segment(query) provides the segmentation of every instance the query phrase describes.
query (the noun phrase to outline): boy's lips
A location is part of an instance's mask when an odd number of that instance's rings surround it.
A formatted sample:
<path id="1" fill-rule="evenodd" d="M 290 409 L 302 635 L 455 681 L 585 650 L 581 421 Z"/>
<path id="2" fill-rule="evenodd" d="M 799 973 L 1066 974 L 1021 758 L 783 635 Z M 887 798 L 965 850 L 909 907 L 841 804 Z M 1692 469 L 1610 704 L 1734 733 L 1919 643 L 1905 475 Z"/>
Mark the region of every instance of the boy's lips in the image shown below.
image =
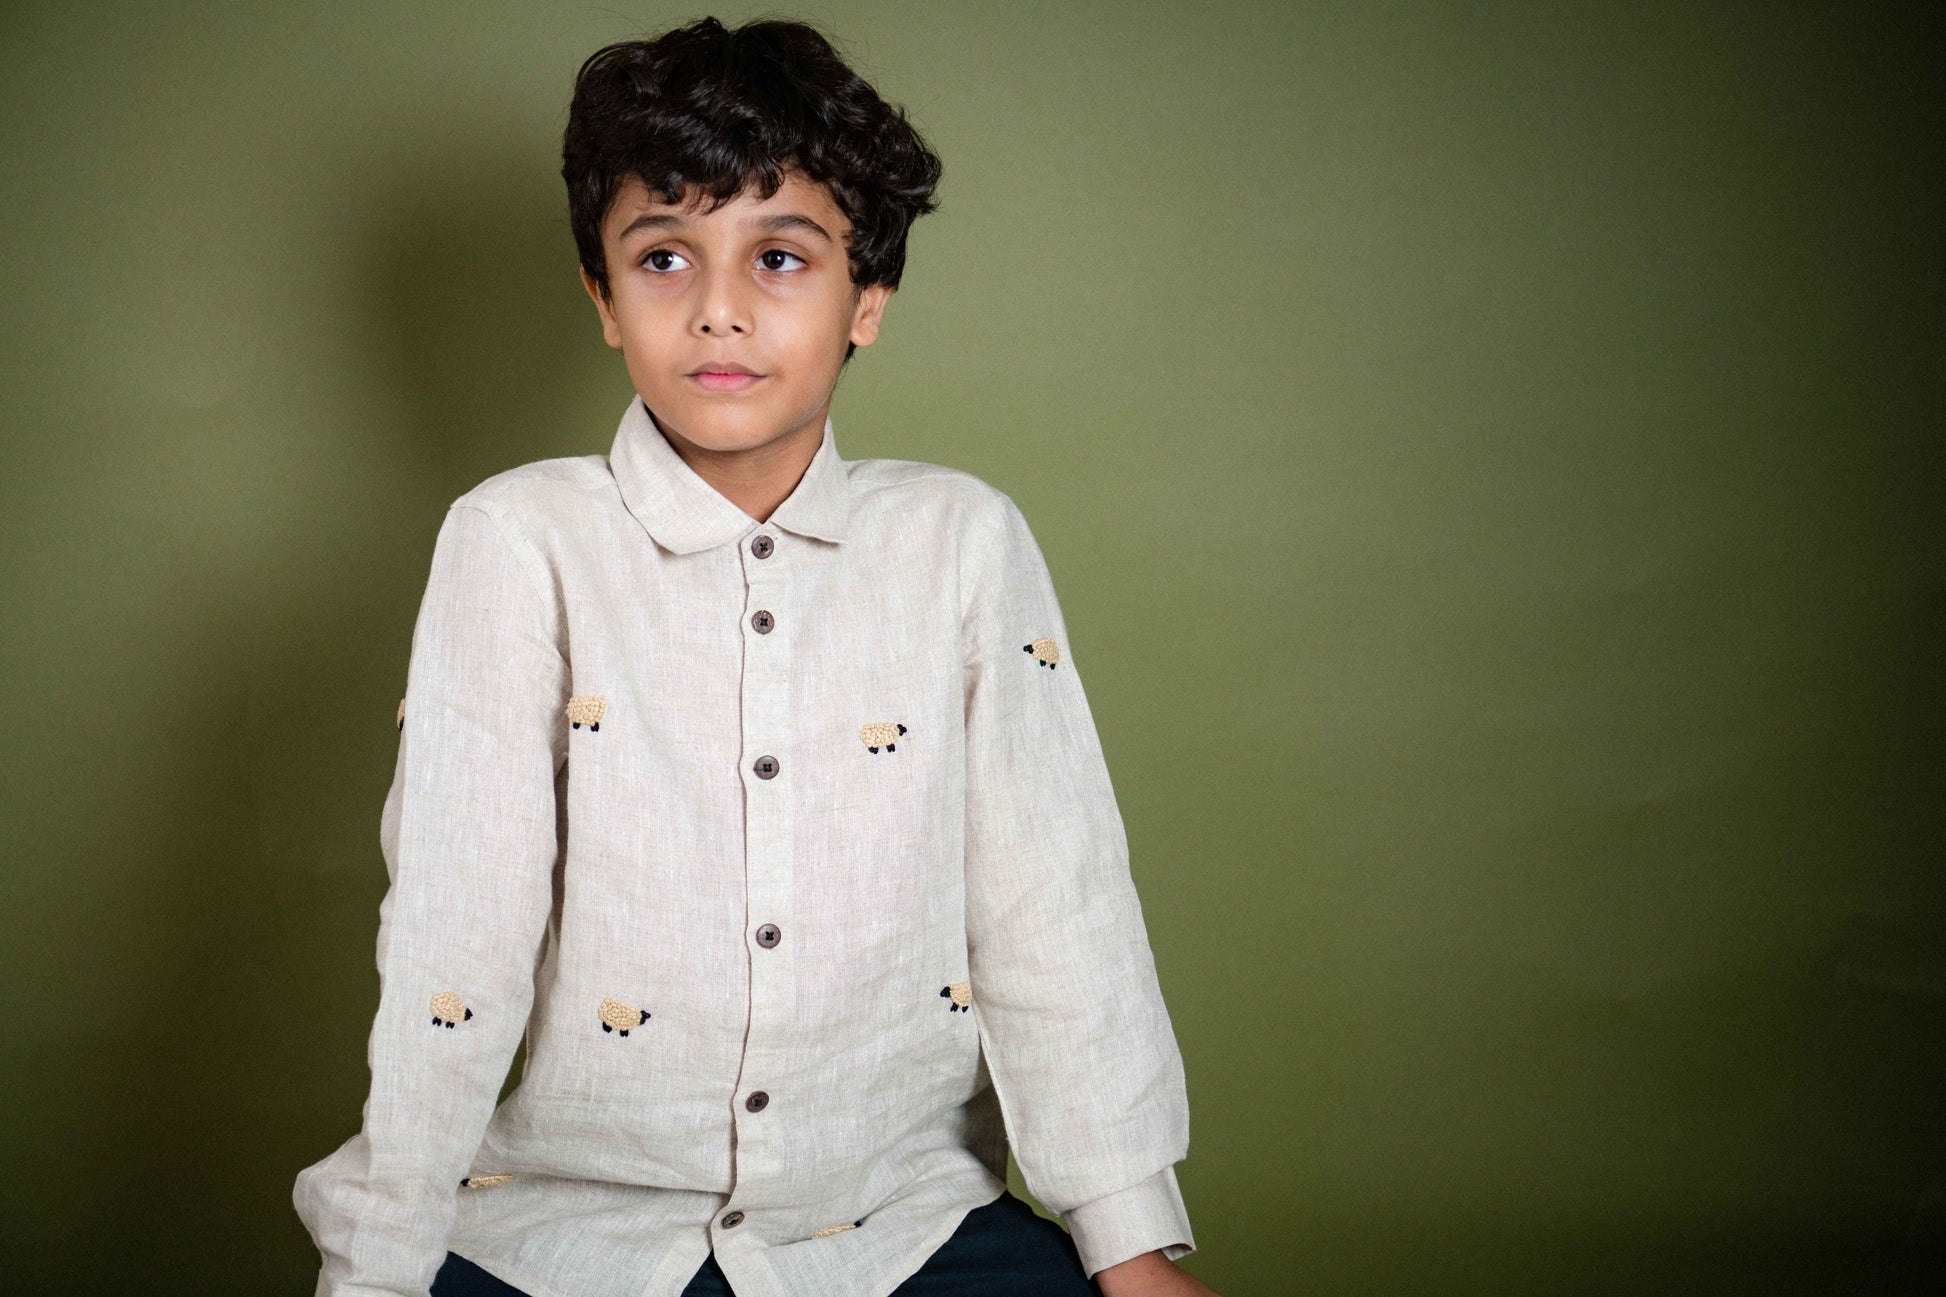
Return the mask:
<path id="1" fill-rule="evenodd" d="M 715 370 L 706 368 L 690 373 L 687 377 L 706 390 L 715 391 L 738 391 L 752 386 L 765 376 L 738 370 Z"/>

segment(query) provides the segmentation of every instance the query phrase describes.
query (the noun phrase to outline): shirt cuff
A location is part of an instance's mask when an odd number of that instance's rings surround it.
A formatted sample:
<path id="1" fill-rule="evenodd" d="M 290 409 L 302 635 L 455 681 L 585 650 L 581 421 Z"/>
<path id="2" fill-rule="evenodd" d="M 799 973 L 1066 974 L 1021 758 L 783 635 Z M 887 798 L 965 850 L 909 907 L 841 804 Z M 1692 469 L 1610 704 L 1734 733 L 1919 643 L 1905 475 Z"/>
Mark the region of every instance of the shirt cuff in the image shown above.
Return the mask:
<path id="1" fill-rule="evenodd" d="M 1088 1275 L 1150 1251 L 1161 1250 L 1171 1262 L 1196 1250 L 1174 1168 L 1169 1166 L 1133 1186 L 1104 1195 L 1068 1211 L 1063 1217 Z"/>

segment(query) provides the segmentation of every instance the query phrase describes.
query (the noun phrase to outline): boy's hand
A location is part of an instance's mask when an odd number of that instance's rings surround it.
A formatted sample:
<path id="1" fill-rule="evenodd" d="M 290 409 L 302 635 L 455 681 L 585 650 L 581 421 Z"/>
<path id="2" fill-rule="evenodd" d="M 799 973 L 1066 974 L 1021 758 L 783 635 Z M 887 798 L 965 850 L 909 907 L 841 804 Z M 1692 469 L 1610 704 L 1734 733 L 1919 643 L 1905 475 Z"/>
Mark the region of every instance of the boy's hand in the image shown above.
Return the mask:
<path id="1" fill-rule="evenodd" d="M 1098 1271 L 1094 1277 L 1104 1297 L 1221 1297 L 1211 1289 L 1166 1258 L 1161 1250 L 1142 1254 Z"/>

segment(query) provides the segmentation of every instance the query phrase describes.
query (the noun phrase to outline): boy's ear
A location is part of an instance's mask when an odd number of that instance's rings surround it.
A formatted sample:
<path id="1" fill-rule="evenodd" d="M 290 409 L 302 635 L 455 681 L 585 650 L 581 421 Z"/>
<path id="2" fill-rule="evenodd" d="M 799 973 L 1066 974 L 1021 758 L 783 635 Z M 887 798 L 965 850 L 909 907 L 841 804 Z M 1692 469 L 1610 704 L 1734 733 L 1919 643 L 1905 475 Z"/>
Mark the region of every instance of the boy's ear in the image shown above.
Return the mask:
<path id="1" fill-rule="evenodd" d="M 886 285 L 872 285 L 860 291 L 848 340 L 860 346 L 869 346 L 876 340 L 885 308 L 894 289 Z"/>
<path id="2" fill-rule="evenodd" d="M 602 323 L 604 339 L 608 346 L 618 349 L 622 346 L 620 332 L 613 313 L 612 305 L 603 295 L 600 287 L 584 266 L 579 269 L 584 288 L 594 303 Z"/>

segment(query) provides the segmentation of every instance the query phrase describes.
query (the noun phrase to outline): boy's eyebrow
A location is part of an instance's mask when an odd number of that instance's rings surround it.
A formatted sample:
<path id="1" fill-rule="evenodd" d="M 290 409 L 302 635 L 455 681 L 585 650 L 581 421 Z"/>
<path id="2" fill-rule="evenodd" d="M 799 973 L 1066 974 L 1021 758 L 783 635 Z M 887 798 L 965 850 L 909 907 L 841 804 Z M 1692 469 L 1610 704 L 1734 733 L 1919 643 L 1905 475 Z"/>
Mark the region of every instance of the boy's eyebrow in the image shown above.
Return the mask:
<path id="1" fill-rule="evenodd" d="M 831 235 L 820 225 L 809 217 L 798 213 L 781 213 L 753 219 L 749 224 L 763 230 L 802 229 L 827 242 L 834 242 Z M 675 214 L 660 212 L 650 212 L 639 215 L 620 231 L 617 239 L 625 239 L 639 230 L 655 228 L 679 228 L 684 220 Z"/>

